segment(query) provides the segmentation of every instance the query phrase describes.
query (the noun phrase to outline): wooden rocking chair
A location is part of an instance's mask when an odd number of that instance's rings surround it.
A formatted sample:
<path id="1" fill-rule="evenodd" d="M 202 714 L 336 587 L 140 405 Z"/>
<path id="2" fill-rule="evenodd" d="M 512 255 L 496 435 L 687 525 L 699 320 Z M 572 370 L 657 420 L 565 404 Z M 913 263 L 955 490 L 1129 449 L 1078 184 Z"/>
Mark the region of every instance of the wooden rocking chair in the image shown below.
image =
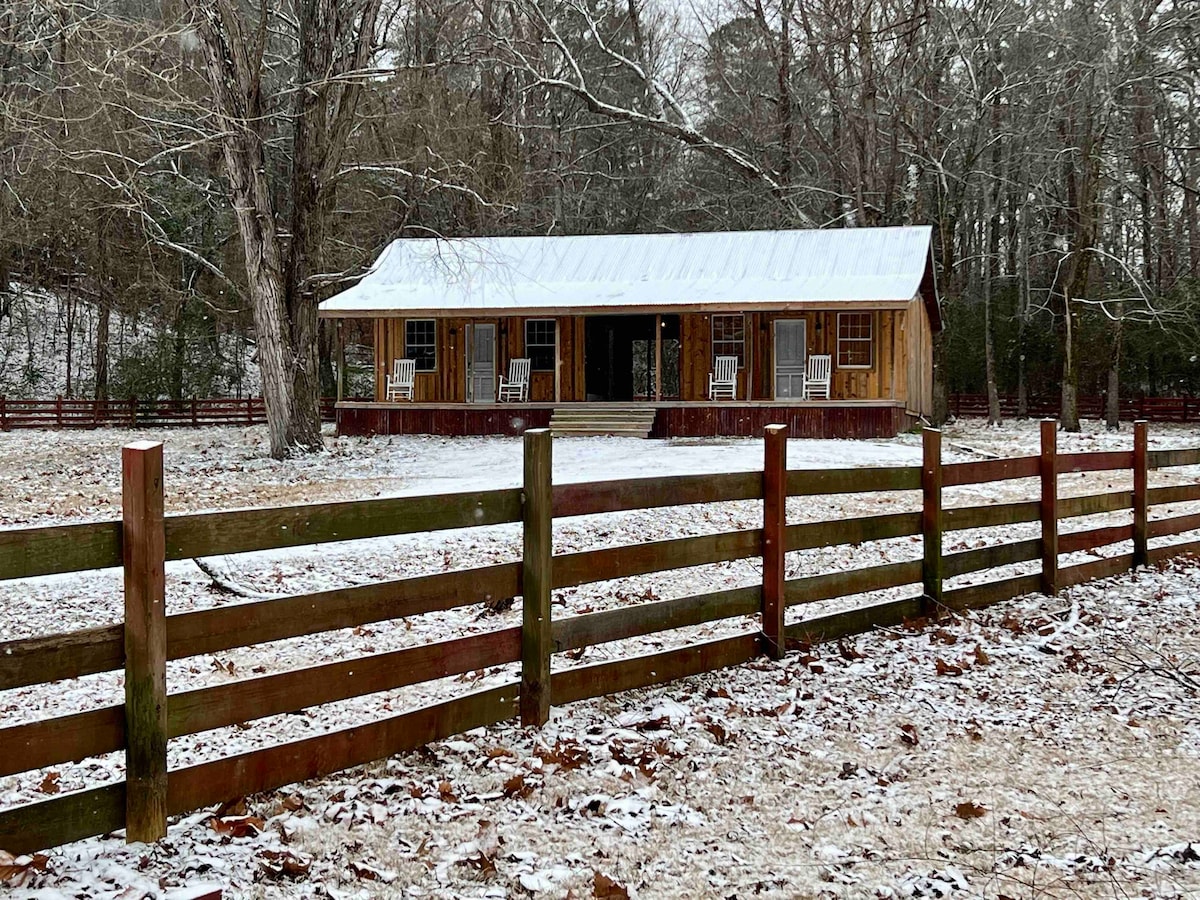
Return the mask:
<path id="1" fill-rule="evenodd" d="M 499 402 L 511 401 L 522 402 L 527 402 L 528 396 L 531 362 L 530 358 L 515 358 L 510 360 L 508 377 L 501 375 L 497 398 Z"/>
<path id="2" fill-rule="evenodd" d="M 415 360 L 409 359 L 395 359 L 392 374 L 386 377 L 385 401 L 393 401 L 402 399 L 413 400 L 413 389 L 415 377 Z"/>
<path id="3" fill-rule="evenodd" d="M 809 355 L 803 387 L 803 399 L 807 400 L 816 399 L 830 399 L 831 355 Z"/>
<path id="4" fill-rule="evenodd" d="M 725 399 L 736 400 L 737 378 L 737 357 L 731 356 L 718 356 L 715 360 L 714 368 L 709 377 L 709 400 Z"/>

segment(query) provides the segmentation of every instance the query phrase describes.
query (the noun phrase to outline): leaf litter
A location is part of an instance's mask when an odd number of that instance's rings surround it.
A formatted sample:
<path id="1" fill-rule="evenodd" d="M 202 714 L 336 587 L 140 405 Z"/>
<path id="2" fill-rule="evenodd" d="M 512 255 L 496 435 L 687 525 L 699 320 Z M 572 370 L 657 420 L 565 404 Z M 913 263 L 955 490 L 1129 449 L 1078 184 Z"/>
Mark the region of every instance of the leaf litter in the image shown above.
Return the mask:
<path id="1" fill-rule="evenodd" d="M 475 731 L 391 759 L 173 821 L 168 838 L 153 847 L 125 845 L 119 835 L 82 841 L 37 857 L 0 857 L 0 869 L 13 896 L 146 896 L 173 887 L 212 881 L 232 896 L 597 897 L 988 896 L 1188 896 L 1200 890 L 1200 793 L 1194 773 L 1200 752 L 1194 619 L 1200 568 L 1189 560 L 1071 589 L 1058 598 L 1026 597 L 918 629 L 889 629 L 657 688 L 558 707 L 541 732 L 507 724 Z M 230 558 L 233 574 L 263 593 L 291 593 L 437 570 L 512 559 L 519 531 L 501 528 Z M 499 602 L 475 608 L 182 661 L 168 675 L 175 690 L 517 624 L 521 611 Z M 449 681 L 173 741 L 173 767 L 313 733 L 462 691 Z M 117 619 L 119 585 L 101 575 L 16 582 L 6 601 L 28 614 L 3 617 L 8 637 L 101 624 Z M 756 525 L 759 509 L 747 503 L 556 522 L 556 552 Z M 396 488 L 398 462 L 443 446 L 436 441 L 337 441 L 327 457 L 297 464 L 304 487 L 350 494 Z M 754 560 L 556 592 L 556 617 L 756 582 Z M 193 499 L 247 496 L 244 485 L 268 475 L 286 483 L 289 464 L 256 463 L 247 443 L 262 437 L 249 428 L 230 442 L 228 467 L 204 430 L 171 433 L 185 474 L 199 442 L 211 488 Z M 97 676 L 52 689 L 0 693 L 7 723 L 114 702 L 121 693 L 117 677 Z M 6 806 L 121 777 L 119 759 L 102 758 L 0 780 Z M 914 558 L 921 545 L 904 539 L 788 556 L 789 574 Z M 584 664 L 753 628 L 753 621 L 738 620 L 587 649 Z M 183 562 L 168 573 L 173 611 L 234 603 Z M 792 522 L 904 508 L 904 495 L 874 495 L 788 509 Z M 915 439 L 892 442 L 795 442 L 840 445 L 835 460 L 898 462 L 920 459 Z M 110 433 L 67 442 L 96 491 L 114 482 L 99 458 L 131 435 Z M 1006 456 L 1035 446 L 1037 429 L 1018 424 L 999 433 L 963 428 L 960 443 L 1009 443 Z M 961 505 L 1015 498 L 1018 484 L 963 490 Z M 709 471 L 760 465 L 761 444 L 747 441 L 741 457 L 710 462 Z M 612 445 L 585 440 L 572 452 L 614 467 Z M 1124 447 L 1117 439 L 1093 432 L 1070 450 Z M 107 517 L 112 505 L 76 497 L 71 509 Z M 0 503 L 10 521 L 70 521 L 53 512 L 29 517 Z M 479 687 L 512 678 L 511 669 L 478 674 Z M 957 534 L 969 548 L 997 538 L 983 531 Z M 1175 431 L 1175 445 L 1200 444 L 1195 432 Z M 400 490 L 428 492 L 430 475 Z M 1002 539 L 1034 537 L 1015 526 Z"/>

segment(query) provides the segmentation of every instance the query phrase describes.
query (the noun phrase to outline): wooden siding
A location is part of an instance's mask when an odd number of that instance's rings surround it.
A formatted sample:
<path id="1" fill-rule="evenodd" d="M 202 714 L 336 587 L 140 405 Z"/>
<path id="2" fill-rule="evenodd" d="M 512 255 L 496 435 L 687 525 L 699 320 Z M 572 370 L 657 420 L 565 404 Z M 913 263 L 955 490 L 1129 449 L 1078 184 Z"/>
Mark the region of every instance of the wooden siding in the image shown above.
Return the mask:
<path id="1" fill-rule="evenodd" d="M 774 401 L 774 322 L 782 320 L 805 320 L 808 354 L 830 354 L 834 359 L 830 400 L 904 400 L 908 377 L 899 374 L 907 355 L 904 333 L 907 316 L 905 310 L 874 310 L 873 316 L 872 365 L 868 368 L 838 368 L 837 363 L 837 311 L 815 311 L 799 313 L 751 313 L 746 315 L 746 366 L 738 372 L 738 399 Z M 685 401 L 707 401 L 708 376 L 712 369 L 711 314 L 686 314 L 681 317 L 682 350 L 681 355 L 681 399 Z M 746 395 L 747 371 L 751 374 L 751 396 Z"/>
<path id="2" fill-rule="evenodd" d="M 905 339 L 906 355 L 898 363 L 897 372 L 905 372 L 907 381 L 906 392 L 897 398 L 906 400 L 908 412 L 917 416 L 931 416 L 933 411 L 933 334 L 925 304 L 919 297 L 910 302 L 908 320 L 911 324 Z"/>
<path id="3" fill-rule="evenodd" d="M 510 359 L 525 357 L 524 336 L 526 318 L 522 317 L 502 317 L 489 319 L 437 318 L 437 368 L 435 372 L 417 372 L 414 384 L 414 402 L 466 403 L 466 367 L 464 338 L 467 324 L 495 324 L 497 331 L 496 376 L 506 374 Z M 532 372 L 530 382 L 530 402 L 571 402 L 583 400 L 583 353 L 575 351 L 583 346 L 583 317 L 564 316 L 556 318 L 559 347 L 559 395 L 555 396 L 555 372 Z M 375 320 L 376 399 L 383 400 L 385 390 L 385 377 L 391 371 L 392 360 L 404 357 L 405 318 L 379 318 Z"/>
<path id="4" fill-rule="evenodd" d="M 738 373 L 737 399 L 755 401 L 774 401 L 774 322 L 788 319 L 805 321 L 808 354 L 829 354 L 834 358 L 830 400 L 901 400 L 913 414 L 929 414 L 932 402 L 932 332 L 923 302 L 917 297 L 905 309 L 872 310 L 872 364 L 866 368 L 837 367 L 837 310 L 784 313 L 746 313 L 745 365 Z M 437 320 L 437 371 L 417 374 L 413 401 L 432 403 L 465 403 L 465 327 L 475 322 L 489 322 L 497 326 L 497 376 L 506 372 L 510 359 L 524 356 L 525 316 L 484 319 L 445 318 Z M 558 341 L 558 372 L 535 372 L 531 374 L 530 402 L 583 402 L 586 398 L 584 354 L 586 316 L 560 316 L 556 318 Z M 680 315 L 680 401 L 707 402 L 708 380 L 712 367 L 711 313 L 685 313 Z M 393 359 L 404 356 L 404 318 L 378 318 L 375 325 L 376 399 L 383 400 L 385 379 Z"/>

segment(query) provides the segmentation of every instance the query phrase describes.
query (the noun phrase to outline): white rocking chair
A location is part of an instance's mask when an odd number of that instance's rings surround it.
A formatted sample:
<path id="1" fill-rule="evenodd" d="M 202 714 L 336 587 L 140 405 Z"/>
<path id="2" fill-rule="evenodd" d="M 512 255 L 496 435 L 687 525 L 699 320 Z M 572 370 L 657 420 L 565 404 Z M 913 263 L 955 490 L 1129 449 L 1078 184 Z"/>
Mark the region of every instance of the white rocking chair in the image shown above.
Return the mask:
<path id="1" fill-rule="evenodd" d="M 386 377 L 385 401 L 390 401 L 403 399 L 413 401 L 413 389 L 415 377 L 415 360 L 409 359 L 395 359 L 392 374 Z"/>
<path id="2" fill-rule="evenodd" d="M 708 391 L 710 400 L 715 400 L 723 398 L 731 400 L 736 399 L 737 379 L 737 357 L 731 356 L 719 356 L 715 358 L 714 369 L 710 374 Z"/>
<path id="3" fill-rule="evenodd" d="M 808 357 L 803 390 L 803 399 L 807 400 L 816 399 L 830 399 L 831 355 L 811 355 Z"/>
<path id="4" fill-rule="evenodd" d="M 498 402 L 508 401 L 527 402 L 530 376 L 531 362 L 530 358 L 515 358 L 510 360 L 508 377 L 501 375 L 498 391 Z"/>

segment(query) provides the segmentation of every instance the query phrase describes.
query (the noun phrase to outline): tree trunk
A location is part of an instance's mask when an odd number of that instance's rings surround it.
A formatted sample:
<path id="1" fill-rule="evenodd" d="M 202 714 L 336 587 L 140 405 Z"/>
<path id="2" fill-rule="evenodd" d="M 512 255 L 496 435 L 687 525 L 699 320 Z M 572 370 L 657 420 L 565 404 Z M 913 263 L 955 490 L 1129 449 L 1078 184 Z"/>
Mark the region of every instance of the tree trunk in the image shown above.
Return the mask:
<path id="1" fill-rule="evenodd" d="M 1119 371 L 1123 340 L 1123 304 L 1117 303 L 1115 311 L 1115 317 L 1111 325 L 1111 342 L 1105 408 L 1105 422 L 1108 430 L 1116 432 L 1119 428 L 1120 411 L 1119 394 Z"/>
<path id="2" fill-rule="evenodd" d="M 65 296 L 66 320 L 66 373 L 65 396 L 69 398 L 72 396 L 73 381 L 72 376 L 74 365 L 74 334 L 76 310 L 76 303 L 69 289 Z"/>
<path id="3" fill-rule="evenodd" d="M 934 333 L 932 337 L 933 379 L 932 412 L 932 425 L 939 427 L 945 424 L 949 419 L 949 395 L 947 382 L 945 361 L 946 357 L 945 338 L 945 327 L 942 330 Z"/>
<path id="4" fill-rule="evenodd" d="M 997 388 L 993 323 L 992 292 L 993 232 L 993 185 L 985 183 L 984 187 L 982 252 L 981 257 L 981 290 L 984 308 L 985 362 L 986 388 L 988 400 L 988 422 L 992 427 L 1001 424 L 1000 402 Z"/>
<path id="5" fill-rule="evenodd" d="M 267 417 L 271 456 L 287 458 L 294 444 L 290 430 L 293 412 L 292 356 L 285 304 L 282 253 L 275 221 L 275 207 L 268 184 L 263 135 L 264 128 L 260 72 L 242 29 L 240 19 L 227 0 L 215 0 L 201 7 L 198 24 L 205 47 L 207 72 L 216 110 L 224 130 L 222 148 L 228 176 L 230 197 L 242 244 L 247 277 L 247 286 L 254 313 L 257 356 Z"/>
<path id="6" fill-rule="evenodd" d="M 327 219 L 332 205 L 332 190 L 322 190 L 338 166 L 353 116 L 358 92 L 353 79 L 339 80 L 336 75 L 363 69 L 374 43 L 374 26 L 380 0 L 369 0 L 361 7 L 362 21 L 352 59 L 328 59 L 333 35 L 344 36 L 352 23 L 354 7 L 323 0 L 306 0 L 299 9 L 301 54 L 298 65 L 302 89 L 294 92 L 291 250 L 286 256 L 276 222 L 278 209 L 268 179 L 261 63 L 266 27 L 263 21 L 251 44 L 231 0 L 212 0 L 200 8 L 199 27 L 206 51 L 206 65 L 216 109 L 225 131 L 222 145 L 230 186 L 230 196 L 243 245 L 248 289 L 254 312 L 256 346 L 268 422 L 271 455 L 277 458 L 321 448 L 317 335 L 317 297 L 310 277 L 317 272 Z M 349 10 L 350 22 L 334 19 L 338 9 Z M 336 115 L 329 119 L 329 104 L 336 106 Z"/>
<path id="7" fill-rule="evenodd" d="M 336 340 L 335 329 L 331 319 L 325 327 L 320 328 L 319 339 L 319 366 L 321 391 L 319 396 L 326 397 L 334 396 L 336 392 L 338 374 L 335 370 Z"/>
<path id="8" fill-rule="evenodd" d="M 1026 187 L 1018 212 L 1017 238 L 1018 242 L 1016 275 L 1018 296 L 1017 301 L 1017 417 L 1023 418 L 1028 416 L 1028 387 L 1026 350 L 1030 300 L 1029 242 L 1027 189 Z M 1024 178 L 1021 183 L 1028 184 Z"/>
<path id="9" fill-rule="evenodd" d="M 1062 379 L 1060 425 L 1063 430 L 1070 432 L 1080 432 L 1081 428 L 1078 407 L 1078 392 L 1077 343 L 1078 321 L 1076 311 L 1069 293 L 1064 297 L 1063 333 L 1062 337 L 1063 357 L 1063 374 Z"/>
<path id="10" fill-rule="evenodd" d="M 102 286 L 99 304 L 95 344 L 95 363 L 94 398 L 99 401 L 108 400 L 109 363 L 109 351 L 111 312 L 111 302 L 107 291 Z"/>
<path id="11" fill-rule="evenodd" d="M 993 316 L 989 273 L 985 272 L 984 277 L 985 353 L 986 386 L 988 401 L 988 419 L 989 425 L 997 426 L 1002 422 L 999 396 L 997 387 L 993 327 Z"/>
<path id="12" fill-rule="evenodd" d="M 187 297 L 185 293 L 181 298 L 179 307 L 176 313 L 172 328 L 171 358 L 168 373 L 168 393 L 171 399 L 178 401 L 183 399 L 183 389 L 185 362 L 187 346 L 186 323 L 186 315 Z"/>
<path id="13" fill-rule="evenodd" d="M 325 185 L 321 173 L 325 167 L 331 138 L 326 92 L 309 88 L 294 93 L 290 196 L 291 206 L 290 223 L 291 241 L 286 263 L 284 288 L 290 328 L 290 345 L 294 349 L 291 423 L 292 439 L 301 447 L 312 451 L 321 447 L 319 411 L 320 385 L 318 337 L 318 295 L 310 277 L 319 272 L 326 236 L 326 225 L 332 212 L 334 191 Z M 325 0 L 308 0 L 298 5 L 299 23 L 296 82 L 305 85 L 326 75 L 333 57 L 334 23 L 329 19 L 334 15 Z"/>

